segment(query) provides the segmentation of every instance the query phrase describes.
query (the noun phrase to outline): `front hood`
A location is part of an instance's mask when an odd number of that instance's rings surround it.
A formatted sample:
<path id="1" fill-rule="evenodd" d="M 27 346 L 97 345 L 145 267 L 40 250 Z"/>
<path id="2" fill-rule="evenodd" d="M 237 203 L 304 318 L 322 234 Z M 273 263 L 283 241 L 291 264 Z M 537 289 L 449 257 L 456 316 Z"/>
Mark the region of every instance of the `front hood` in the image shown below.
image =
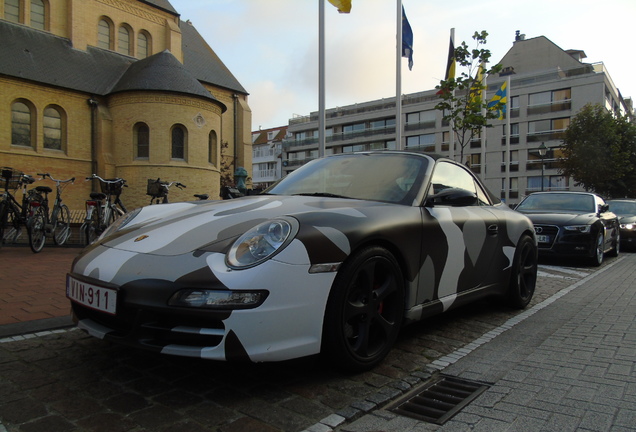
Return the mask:
<path id="1" fill-rule="evenodd" d="M 199 203 L 195 202 L 155 205 L 144 207 L 139 214 L 121 230 L 103 239 L 100 243 L 107 247 L 139 253 L 163 255 L 178 255 L 194 251 L 216 243 L 233 241 L 237 237 L 260 222 L 280 216 L 300 216 L 307 213 L 327 212 L 358 217 L 365 216 L 360 210 L 366 207 L 391 206 L 395 205 L 367 201 L 344 199 L 298 196 L 254 196 L 231 200 Z"/>
<path id="2" fill-rule="evenodd" d="M 562 226 L 565 225 L 582 225 L 591 224 L 597 219 L 597 215 L 593 213 L 583 213 L 585 214 L 566 212 L 548 212 L 535 211 L 531 212 L 521 212 L 530 218 L 533 224 L 552 225 Z"/>

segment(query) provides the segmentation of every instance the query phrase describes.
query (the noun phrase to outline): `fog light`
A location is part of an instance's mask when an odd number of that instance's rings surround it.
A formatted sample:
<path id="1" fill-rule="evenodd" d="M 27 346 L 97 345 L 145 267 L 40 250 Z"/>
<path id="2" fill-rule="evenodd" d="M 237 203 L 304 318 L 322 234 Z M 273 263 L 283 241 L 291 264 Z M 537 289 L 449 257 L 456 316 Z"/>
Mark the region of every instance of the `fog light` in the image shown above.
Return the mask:
<path id="1" fill-rule="evenodd" d="M 168 303 L 171 306 L 198 308 L 219 309 L 246 309 L 255 308 L 261 305 L 268 296 L 268 292 L 263 290 L 255 291 L 239 291 L 217 290 L 186 289 L 176 292 L 170 299 Z"/>

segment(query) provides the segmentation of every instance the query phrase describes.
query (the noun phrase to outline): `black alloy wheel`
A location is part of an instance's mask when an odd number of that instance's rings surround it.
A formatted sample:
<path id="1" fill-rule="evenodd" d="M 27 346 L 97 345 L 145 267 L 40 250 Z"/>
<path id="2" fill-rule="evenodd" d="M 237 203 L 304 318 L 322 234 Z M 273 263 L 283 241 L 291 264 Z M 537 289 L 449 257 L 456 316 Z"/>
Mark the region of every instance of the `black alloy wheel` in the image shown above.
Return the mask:
<path id="1" fill-rule="evenodd" d="M 520 239 L 516 249 L 512 267 L 511 279 L 508 290 L 508 305 L 514 308 L 523 309 L 528 305 L 532 298 L 535 290 L 537 278 L 538 254 L 537 246 L 530 236 L 524 235 Z"/>
<path id="2" fill-rule="evenodd" d="M 384 248 L 373 246 L 361 251 L 344 263 L 335 280 L 327 306 L 323 328 L 323 355 L 338 368 L 350 371 L 362 371 L 371 369 L 381 362 L 391 349 L 397 338 L 404 317 L 404 281 L 400 267 L 393 255 Z"/>

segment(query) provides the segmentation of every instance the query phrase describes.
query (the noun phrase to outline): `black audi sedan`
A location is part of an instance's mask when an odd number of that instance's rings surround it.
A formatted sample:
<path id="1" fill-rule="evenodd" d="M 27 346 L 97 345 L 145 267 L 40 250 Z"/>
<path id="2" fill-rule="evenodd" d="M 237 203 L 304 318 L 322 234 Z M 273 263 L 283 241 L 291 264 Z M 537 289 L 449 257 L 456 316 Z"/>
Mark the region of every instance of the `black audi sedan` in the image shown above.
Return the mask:
<path id="1" fill-rule="evenodd" d="M 587 259 L 592 265 L 597 266 L 602 264 L 606 252 L 611 256 L 617 256 L 620 248 L 620 234 L 618 216 L 610 211 L 610 207 L 603 198 L 593 193 L 581 192 L 559 192 L 551 191 L 534 193 L 528 196 L 517 206 L 516 210 L 528 216 L 533 222 L 539 249 L 539 255 L 550 255 L 568 257 L 581 257 Z"/>
<path id="2" fill-rule="evenodd" d="M 620 239 L 621 247 L 626 249 L 635 250 L 636 248 L 636 199 L 622 198 L 624 199 L 618 199 L 608 200 L 607 202 L 610 206 L 610 210 L 619 217 L 620 229 Z"/>

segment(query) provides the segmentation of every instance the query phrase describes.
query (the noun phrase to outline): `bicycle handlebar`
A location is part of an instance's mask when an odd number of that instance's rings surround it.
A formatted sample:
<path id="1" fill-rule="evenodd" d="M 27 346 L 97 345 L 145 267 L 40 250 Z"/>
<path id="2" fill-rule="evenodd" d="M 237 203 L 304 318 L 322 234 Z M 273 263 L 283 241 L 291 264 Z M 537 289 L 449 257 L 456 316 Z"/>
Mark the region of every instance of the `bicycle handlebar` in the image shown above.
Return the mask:
<path id="1" fill-rule="evenodd" d="M 117 183 L 122 183 L 124 187 L 128 187 L 127 183 L 126 185 L 126 180 L 121 178 L 116 178 L 112 180 L 106 180 L 95 174 L 91 174 L 93 175 L 90 177 L 86 177 L 86 181 L 96 179 L 104 183 L 112 184 Z"/>
<path id="2" fill-rule="evenodd" d="M 65 180 L 61 180 L 53 178 L 49 173 L 37 173 L 37 175 L 42 177 L 44 179 L 47 177 L 51 179 L 53 181 L 59 183 L 65 183 L 69 182 L 73 183 L 75 181 L 75 177 Z"/>

